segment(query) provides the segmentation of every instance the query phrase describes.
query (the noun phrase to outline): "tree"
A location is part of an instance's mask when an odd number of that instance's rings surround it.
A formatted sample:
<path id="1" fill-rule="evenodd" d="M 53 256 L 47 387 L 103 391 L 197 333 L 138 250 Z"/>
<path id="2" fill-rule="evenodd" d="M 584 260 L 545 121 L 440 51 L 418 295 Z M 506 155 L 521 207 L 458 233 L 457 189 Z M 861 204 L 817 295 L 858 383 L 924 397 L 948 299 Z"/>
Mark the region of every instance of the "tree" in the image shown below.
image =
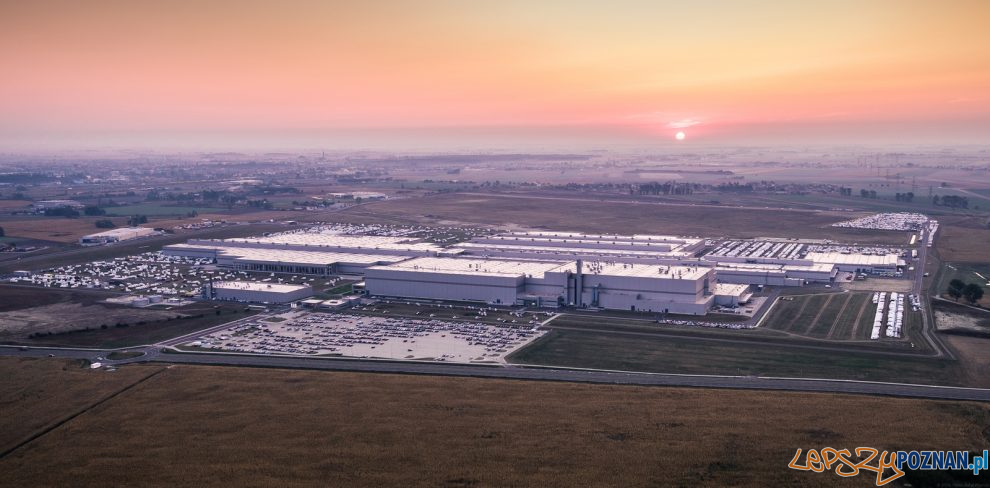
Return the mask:
<path id="1" fill-rule="evenodd" d="M 975 283 L 968 283 L 962 290 L 962 295 L 969 302 L 974 304 L 982 298 L 984 294 L 983 288 L 979 285 Z"/>
<path id="2" fill-rule="evenodd" d="M 84 214 L 87 216 L 98 216 L 105 215 L 106 211 L 97 206 L 93 205 L 87 205 L 84 209 Z"/>
<path id="3" fill-rule="evenodd" d="M 80 213 L 76 209 L 66 206 L 61 207 L 53 208 L 47 208 L 43 211 L 45 216 L 60 216 L 70 218 L 76 218 L 80 216 Z"/>
<path id="4" fill-rule="evenodd" d="M 103 219 L 101 220 L 97 220 L 94 225 L 98 228 L 102 228 L 109 229 L 115 228 L 116 226 L 111 220 L 107 219 Z"/>
<path id="5" fill-rule="evenodd" d="M 963 291 L 965 287 L 965 283 L 958 279 L 954 279 L 950 281 L 947 291 L 947 294 L 954 299 L 958 301 L 958 299 L 962 297 Z"/>
<path id="6" fill-rule="evenodd" d="M 5 232 L 3 228 L 3 227 L 0 227 L 0 237 L 4 237 L 5 236 Z"/>
<path id="7" fill-rule="evenodd" d="M 128 226 L 137 226 L 148 222 L 147 216 L 141 215 L 135 215 L 128 220 Z"/>

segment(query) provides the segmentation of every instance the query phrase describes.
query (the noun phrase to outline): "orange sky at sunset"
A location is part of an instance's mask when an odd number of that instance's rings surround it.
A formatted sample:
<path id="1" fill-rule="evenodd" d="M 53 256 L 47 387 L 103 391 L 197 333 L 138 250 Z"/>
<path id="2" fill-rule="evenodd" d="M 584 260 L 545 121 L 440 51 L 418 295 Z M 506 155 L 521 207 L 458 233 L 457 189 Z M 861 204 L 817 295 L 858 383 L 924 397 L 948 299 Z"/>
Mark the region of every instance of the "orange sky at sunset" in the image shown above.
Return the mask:
<path id="1" fill-rule="evenodd" d="M 140 145 L 339 144 L 343 145 L 563 143 L 674 143 L 674 133 L 685 131 L 688 142 L 720 143 L 817 142 L 986 143 L 990 125 L 990 1 L 691 1 L 687 2 L 469 1 L 210 1 L 42 1 L 4 2 L 0 9 L 0 148 L 113 144 Z"/>

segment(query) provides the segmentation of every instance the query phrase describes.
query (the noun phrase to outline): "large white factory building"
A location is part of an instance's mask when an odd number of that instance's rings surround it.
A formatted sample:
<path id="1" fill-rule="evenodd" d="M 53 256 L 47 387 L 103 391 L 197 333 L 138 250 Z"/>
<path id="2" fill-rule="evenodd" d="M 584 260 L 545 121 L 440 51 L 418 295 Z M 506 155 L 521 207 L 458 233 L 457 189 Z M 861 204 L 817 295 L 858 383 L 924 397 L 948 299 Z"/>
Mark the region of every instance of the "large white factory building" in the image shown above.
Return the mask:
<path id="1" fill-rule="evenodd" d="M 728 241 L 709 247 L 704 239 L 654 235 L 600 235 L 553 232 L 517 232 L 478 238 L 448 248 L 413 238 L 298 231 L 264 237 L 220 240 L 195 240 L 165 247 L 166 254 L 214 259 L 218 266 L 238 270 L 317 275 L 352 275 L 364 277 L 366 292 L 376 296 L 554 307 L 568 306 L 702 315 L 715 305 L 735 306 L 750 299 L 749 285 L 799 286 L 809 282 L 833 281 L 840 269 L 889 271 L 899 264 L 896 251 L 842 252 L 811 252 L 806 244 L 769 241 Z"/>

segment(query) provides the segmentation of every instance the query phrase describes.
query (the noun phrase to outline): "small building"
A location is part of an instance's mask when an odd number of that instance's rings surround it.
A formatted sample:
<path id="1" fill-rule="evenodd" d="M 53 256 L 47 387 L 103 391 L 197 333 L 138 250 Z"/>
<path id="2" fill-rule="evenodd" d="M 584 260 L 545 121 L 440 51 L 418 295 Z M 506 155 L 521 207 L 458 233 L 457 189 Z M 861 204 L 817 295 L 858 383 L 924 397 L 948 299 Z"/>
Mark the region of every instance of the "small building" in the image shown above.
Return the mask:
<path id="1" fill-rule="evenodd" d="M 307 298 L 313 295 L 313 289 L 308 285 L 301 285 L 243 281 L 226 281 L 213 283 L 210 295 L 213 299 L 245 302 L 268 303 L 287 303 Z M 207 289 L 210 289 L 211 285 L 207 285 Z"/>
<path id="2" fill-rule="evenodd" d="M 744 284 L 737 284 L 719 283 L 714 286 L 715 304 L 727 307 L 736 307 L 749 301 L 753 294 L 750 290 L 750 285 Z"/>

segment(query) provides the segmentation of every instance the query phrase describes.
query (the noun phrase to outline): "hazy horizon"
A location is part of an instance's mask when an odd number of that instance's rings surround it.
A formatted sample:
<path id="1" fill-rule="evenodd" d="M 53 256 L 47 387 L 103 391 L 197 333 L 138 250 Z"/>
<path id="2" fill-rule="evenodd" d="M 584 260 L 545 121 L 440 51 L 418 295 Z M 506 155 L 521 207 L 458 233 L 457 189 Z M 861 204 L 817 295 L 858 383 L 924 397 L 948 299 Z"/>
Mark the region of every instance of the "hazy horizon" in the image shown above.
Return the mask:
<path id="1" fill-rule="evenodd" d="M 776 1 L 669 3 L 628 1 L 616 3 L 508 2 L 489 4 L 436 1 L 352 2 L 171 2 L 161 5 L 113 0 L 79 3 L 55 0 L 4 4 L 0 9 L 0 57 L 6 70 L 0 81 L 0 151 L 26 151 L 117 147 L 197 150 L 317 148 L 403 150 L 473 150 L 497 147 L 568 147 L 775 144 L 984 144 L 990 127 L 990 34 L 982 24 L 990 15 L 990 3 L 975 1 L 841 1 L 812 6 Z M 685 142 L 674 141 L 678 130 L 687 133 Z"/>

